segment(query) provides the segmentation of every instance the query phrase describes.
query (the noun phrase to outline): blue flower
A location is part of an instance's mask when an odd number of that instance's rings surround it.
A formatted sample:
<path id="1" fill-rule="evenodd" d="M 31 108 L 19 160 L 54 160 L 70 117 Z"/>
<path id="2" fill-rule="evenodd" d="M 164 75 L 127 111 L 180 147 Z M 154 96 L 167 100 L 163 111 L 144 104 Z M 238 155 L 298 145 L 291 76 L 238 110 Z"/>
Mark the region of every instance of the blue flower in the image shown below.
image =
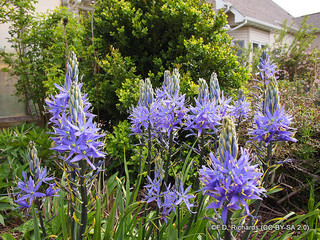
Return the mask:
<path id="1" fill-rule="evenodd" d="M 46 191 L 45 195 L 47 196 L 45 197 L 59 196 L 55 194 L 61 189 L 57 189 L 55 186 L 55 184 L 50 184 Z"/>
<path id="2" fill-rule="evenodd" d="M 65 84 L 63 87 L 56 85 L 59 91 L 59 94 L 46 101 L 49 111 L 52 115 L 50 122 L 53 126 L 55 137 L 51 137 L 56 145 L 52 149 L 62 153 L 68 153 L 67 157 L 60 157 L 67 163 L 75 167 L 74 163 L 84 159 L 90 167 L 94 170 L 96 169 L 96 165 L 91 161 L 94 158 L 102 158 L 106 155 L 101 150 L 104 142 L 97 141 L 105 135 L 99 133 L 99 129 L 93 121 L 94 116 L 90 111 L 90 104 L 87 100 L 87 95 L 83 95 L 81 92 L 82 84 L 78 82 L 78 69 L 75 54 L 69 60 L 68 67 L 68 71 L 66 75 Z"/>
<path id="3" fill-rule="evenodd" d="M 53 187 L 56 185 L 48 182 L 54 180 L 54 177 L 48 177 L 48 174 L 46 166 L 44 169 L 40 167 L 40 163 L 35 146 L 34 142 L 29 142 L 27 153 L 28 151 L 27 157 L 29 164 L 31 175 L 28 180 L 26 172 L 22 171 L 23 180 L 19 180 L 17 184 L 17 189 L 19 189 L 18 197 L 16 201 L 20 206 L 20 208 L 29 208 L 34 199 L 38 197 L 39 198 L 53 196 L 57 193 L 60 189 Z M 39 190 L 42 185 L 43 189 L 43 183 L 50 185 L 47 189 L 45 194 Z"/>
<path id="4" fill-rule="evenodd" d="M 147 204 L 148 203 L 155 201 L 157 202 L 158 208 L 161 208 L 162 203 L 161 202 L 162 193 L 161 192 L 161 182 L 160 180 L 156 178 L 153 180 L 148 176 L 147 176 L 149 184 L 148 182 L 148 184 L 144 186 L 146 190 L 146 195 L 145 199 L 147 200 Z"/>
<path id="5" fill-rule="evenodd" d="M 179 185 L 179 188 L 175 190 L 175 191 L 177 195 L 177 202 L 176 200 L 175 205 L 178 205 L 184 202 L 186 206 L 190 213 L 191 211 L 192 213 L 191 208 L 195 205 L 191 203 L 190 204 L 189 199 L 195 198 L 195 196 L 191 194 L 188 194 L 191 188 L 191 185 L 184 190 L 184 189 L 183 185 L 182 180 Z"/>
<path id="6" fill-rule="evenodd" d="M 163 193 L 163 196 L 164 200 L 162 205 L 163 209 L 161 216 L 161 219 L 164 219 L 167 223 L 167 219 L 172 210 L 176 215 L 176 208 L 177 194 L 173 191 L 171 190 L 171 186 L 170 183 L 168 187 L 165 188 L 167 189 L 166 192 Z"/>
<path id="7" fill-rule="evenodd" d="M 234 105 L 231 109 L 230 115 L 234 117 L 235 119 L 239 119 L 244 118 L 245 120 L 248 116 L 248 112 L 249 114 L 250 108 L 249 110 L 250 103 L 245 101 L 244 91 L 241 88 L 238 93 L 238 97 L 237 101 L 234 101 Z"/>
<path id="8" fill-rule="evenodd" d="M 145 199 L 148 203 L 156 201 L 158 208 L 162 210 L 161 219 L 167 221 L 169 215 L 172 211 L 176 214 L 176 206 L 181 205 L 183 202 L 191 213 L 191 209 L 194 205 L 188 201 L 196 196 L 192 195 L 193 194 L 188 194 L 191 188 L 191 185 L 184 191 L 183 185 L 180 174 L 178 174 L 175 183 L 175 187 L 171 189 L 171 184 L 167 185 L 165 184 L 166 191 L 162 192 L 161 191 L 162 177 L 161 160 L 156 162 L 155 176 L 153 180 L 147 175 L 147 183 L 144 187 L 145 189 Z"/>
<path id="9" fill-rule="evenodd" d="M 191 132 L 196 129 L 198 133 L 198 137 L 202 135 L 203 130 L 213 130 L 213 132 L 216 132 L 216 126 L 221 124 L 218 122 L 221 120 L 220 109 L 215 100 L 210 100 L 209 97 L 208 85 L 204 79 L 199 79 L 199 92 L 198 97 L 199 98 L 195 99 L 196 105 L 195 107 L 191 107 L 189 114 L 186 118 L 185 126 L 185 130 L 191 130 Z M 220 100 L 220 95 L 219 98 Z"/>
<path id="10" fill-rule="evenodd" d="M 261 80 L 263 80 L 265 81 L 265 85 L 268 85 L 269 81 L 269 79 L 274 78 L 278 78 L 274 75 L 277 73 L 276 68 L 277 70 L 277 66 L 274 64 L 270 63 L 270 59 L 268 54 L 264 51 L 263 51 L 260 58 L 259 59 L 259 63 L 258 68 L 260 71 L 259 75 L 260 75 Z"/>
<path id="11" fill-rule="evenodd" d="M 242 149 L 241 150 L 241 155 L 239 161 L 227 152 L 225 152 L 225 161 L 222 162 L 211 153 L 210 155 L 211 163 L 210 167 L 203 166 L 199 171 L 201 180 L 204 185 L 203 190 L 204 193 L 214 198 L 216 201 L 209 204 L 207 208 L 215 208 L 219 209 L 222 208 L 222 219 L 224 223 L 226 223 L 228 210 L 234 210 L 241 209 L 241 206 L 244 206 L 247 215 L 251 214 L 246 200 L 255 199 L 261 199 L 259 196 L 265 192 L 264 188 L 260 187 L 260 177 L 263 174 L 257 171 L 257 165 L 250 165 L 250 158 L 248 152 Z"/>
<path id="12" fill-rule="evenodd" d="M 19 203 L 23 204 L 20 206 L 26 205 L 23 203 L 29 199 L 28 205 L 30 206 L 33 201 L 36 197 L 43 197 L 47 196 L 43 193 L 39 192 L 37 192 L 39 189 L 42 183 L 42 181 L 40 181 L 36 184 L 35 185 L 34 181 L 30 175 L 28 182 L 27 179 L 25 177 L 26 176 L 24 172 L 24 182 L 20 180 L 17 185 L 20 190 L 19 196 L 16 201 L 19 205 Z"/>
<path id="13" fill-rule="evenodd" d="M 297 140 L 293 137 L 294 135 L 293 130 L 290 126 L 292 122 L 292 117 L 286 114 L 284 110 L 280 105 L 279 94 L 276 79 L 270 79 L 270 82 L 265 90 L 264 99 L 261 111 L 257 112 L 255 118 L 255 122 L 256 128 L 250 131 L 250 134 L 254 136 L 252 138 L 260 142 L 265 142 L 267 146 L 271 141 L 291 141 L 296 142 Z"/>
<path id="14" fill-rule="evenodd" d="M 190 109 L 190 113 L 186 119 L 185 126 L 185 130 L 190 130 L 192 131 L 193 129 L 197 130 L 198 134 L 196 135 L 200 136 L 204 129 L 205 130 L 213 130 L 213 132 L 217 132 L 216 126 L 220 125 L 221 117 L 219 113 L 219 108 L 217 105 L 210 101 L 207 102 L 202 104 L 196 100 L 196 107 L 191 107 Z"/>
<path id="15" fill-rule="evenodd" d="M 293 137 L 294 135 L 293 130 L 290 126 L 292 122 L 292 116 L 286 115 L 283 108 L 277 110 L 272 114 L 268 110 L 264 116 L 261 112 L 257 114 L 255 119 L 256 129 L 251 130 L 250 134 L 253 135 L 252 139 L 259 141 L 265 142 L 267 146 L 272 141 L 278 142 L 276 141 L 289 141 L 296 142 L 297 140 Z"/>

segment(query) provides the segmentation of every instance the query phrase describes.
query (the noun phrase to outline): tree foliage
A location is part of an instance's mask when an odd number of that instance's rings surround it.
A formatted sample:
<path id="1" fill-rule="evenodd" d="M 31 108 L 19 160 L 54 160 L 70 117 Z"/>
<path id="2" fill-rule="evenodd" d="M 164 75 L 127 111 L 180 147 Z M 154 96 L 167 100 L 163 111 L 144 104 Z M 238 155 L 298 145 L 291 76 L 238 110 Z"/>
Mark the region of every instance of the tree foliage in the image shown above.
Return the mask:
<path id="1" fill-rule="evenodd" d="M 29 111 L 33 111 L 36 114 L 41 116 L 44 111 L 44 101 L 47 96 L 54 91 L 54 84 L 64 79 L 65 72 L 65 57 L 66 49 L 63 19 L 68 19 L 69 23 L 66 26 L 66 38 L 68 42 L 69 48 L 77 52 L 81 52 L 83 48 L 81 39 L 83 30 L 83 26 L 77 17 L 64 8 L 54 10 L 45 14 L 35 14 L 33 5 L 31 4 L 36 2 L 31 0 L 29 1 L 14 1 L 15 6 L 10 6 L 16 10 L 11 12 L 6 17 L 11 24 L 9 32 L 10 35 L 9 42 L 13 51 L 6 51 L 9 49 L 4 49 L 1 53 L 0 57 L 7 65 L 3 70 L 9 72 L 11 76 L 17 77 L 17 82 L 15 85 L 16 93 L 20 98 L 28 103 Z M 25 2 L 24 6 L 21 2 Z"/>

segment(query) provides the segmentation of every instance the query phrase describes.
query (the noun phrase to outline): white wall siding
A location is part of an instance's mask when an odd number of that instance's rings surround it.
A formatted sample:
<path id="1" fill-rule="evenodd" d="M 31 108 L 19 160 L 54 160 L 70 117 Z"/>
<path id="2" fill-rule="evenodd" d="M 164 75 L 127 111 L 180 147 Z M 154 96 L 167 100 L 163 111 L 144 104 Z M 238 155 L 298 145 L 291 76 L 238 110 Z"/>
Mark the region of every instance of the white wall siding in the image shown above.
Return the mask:
<path id="1" fill-rule="evenodd" d="M 254 27 L 249 27 L 249 37 L 250 35 L 249 41 L 252 42 L 257 42 L 270 45 L 270 32 L 258 29 Z"/>
<path id="2" fill-rule="evenodd" d="M 6 48 L 6 51 L 12 52 L 13 50 L 7 40 L 10 37 L 9 32 L 8 34 L 10 24 L 6 23 L 4 24 L 0 24 L 0 48 Z M 61 0 L 38 0 L 38 3 L 35 4 L 35 11 L 39 13 L 43 13 L 50 9 L 53 9 L 61 4 Z"/>
<path id="3" fill-rule="evenodd" d="M 233 31 L 228 32 L 229 36 L 233 38 L 235 40 L 245 40 L 245 46 L 247 46 L 249 42 L 249 28 L 247 27 L 242 27 L 240 28 L 239 28 Z"/>
<path id="4" fill-rule="evenodd" d="M 54 9 L 55 7 L 60 6 L 61 2 L 61 0 L 38 0 L 38 2 L 39 3 L 35 4 L 36 12 L 41 12 L 43 13 L 50 9 Z"/>
<path id="5" fill-rule="evenodd" d="M 26 108 L 26 104 L 23 102 L 19 102 L 17 97 L 13 95 L 15 91 L 14 85 L 18 79 L 12 77 L 7 73 L 1 71 L 1 68 L 5 67 L 5 63 L 1 62 L 0 63 L 0 117 L 8 117 L 26 115 L 27 113 Z M 10 24 L 0 24 L 0 48 L 5 48 L 7 52 L 14 52 L 7 40 L 10 36 L 8 32 Z M 40 13 L 41 12 L 45 12 L 50 9 L 53 9 L 61 4 L 61 0 L 38 0 L 38 2 L 35 6 L 36 12 Z"/>
<path id="6" fill-rule="evenodd" d="M 11 26 L 7 23 L 4 23 L 0 24 L 0 49 L 7 48 L 5 49 L 9 49 L 10 48 L 10 44 L 8 43 L 7 39 L 9 36 L 8 32 L 9 30 L 9 26 Z"/>

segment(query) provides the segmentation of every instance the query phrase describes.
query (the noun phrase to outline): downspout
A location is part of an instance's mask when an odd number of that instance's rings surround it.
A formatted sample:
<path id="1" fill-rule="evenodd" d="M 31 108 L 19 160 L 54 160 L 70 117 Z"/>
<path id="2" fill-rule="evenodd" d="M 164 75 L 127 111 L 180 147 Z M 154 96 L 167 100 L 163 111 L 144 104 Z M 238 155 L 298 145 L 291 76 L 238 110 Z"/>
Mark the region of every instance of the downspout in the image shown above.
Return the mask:
<path id="1" fill-rule="evenodd" d="M 223 6 L 226 6 L 226 10 L 225 8 L 224 13 L 225 13 L 229 12 L 230 8 L 232 5 L 233 4 L 227 3 Z"/>
<path id="2" fill-rule="evenodd" d="M 233 31 L 247 24 L 248 20 L 246 19 L 243 21 L 244 22 L 239 25 L 227 31 L 229 32 Z"/>

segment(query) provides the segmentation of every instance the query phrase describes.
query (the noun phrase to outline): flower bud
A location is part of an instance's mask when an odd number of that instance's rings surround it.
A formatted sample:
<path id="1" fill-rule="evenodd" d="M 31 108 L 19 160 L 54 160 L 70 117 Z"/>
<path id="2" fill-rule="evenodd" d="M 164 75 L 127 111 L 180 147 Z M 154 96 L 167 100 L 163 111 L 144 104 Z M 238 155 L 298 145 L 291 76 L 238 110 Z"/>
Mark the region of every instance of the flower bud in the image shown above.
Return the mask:
<path id="1" fill-rule="evenodd" d="M 198 100 L 200 104 L 202 104 L 208 102 L 209 98 L 209 93 L 208 86 L 205 80 L 201 78 L 199 80 L 199 87 Z"/>
<path id="2" fill-rule="evenodd" d="M 238 94 L 238 102 L 245 101 L 245 97 L 244 92 L 242 89 L 239 89 Z"/>
<path id="3" fill-rule="evenodd" d="M 79 117 L 80 117 L 83 123 L 85 120 L 84 112 L 83 107 L 83 102 L 80 89 L 78 83 L 76 82 L 72 82 L 71 85 L 69 92 L 69 97 L 70 95 L 69 101 L 70 109 L 70 113 L 72 117 L 72 120 L 73 124 L 78 125 Z"/>
<path id="4" fill-rule="evenodd" d="M 174 187 L 177 192 L 181 192 L 179 191 L 180 189 L 180 185 L 182 182 L 182 176 L 180 171 L 176 176 L 175 179 L 175 186 Z"/>
<path id="5" fill-rule="evenodd" d="M 178 69 L 176 67 L 173 71 L 172 75 L 171 76 L 170 71 L 166 70 L 164 73 L 164 87 L 170 96 L 173 97 L 177 95 L 179 91 L 180 85 L 180 74 Z"/>
<path id="6" fill-rule="evenodd" d="M 219 142 L 218 153 L 219 151 L 220 160 L 223 162 L 225 160 L 226 152 L 229 152 L 230 155 L 236 159 L 238 151 L 237 135 L 235 130 L 235 126 L 231 118 L 227 117 L 226 117 L 224 118 L 223 119 L 222 128 L 222 132 L 220 133 Z"/>
<path id="7" fill-rule="evenodd" d="M 216 101 L 214 102 L 218 102 L 220 98 L 220 89 L 219 82 L 217 76 L 218 75 L 214 72 L 213 72 L 210 79 L 210 96 L 211 100 Z"/>
<path id="8" fill-rule="evenodd" d="M 40 168 L 39 159 L 37 155 L 37 150 L 35 147 L 35 143 L 32 141 L 30 141 L 28 145 L 27 152 L 27 158 L 29 162 L 29 166 L 31 175 L 35 178 L 38 178 L 40 172 Z M 37 179 L 34 180 L 37 181 Z"/>
<path id="9" fill-rule="evenodd" d="M 155 165 L 155 178 L 158 178 L 161 182 L 163 178 L 163 160 L 159 157 L 157 157 L 157 159 L 156 157 L 154 161 Z"/>
<path id="10" fill-rule="evenodd" d="M 150 79 L 147 78 L 145 81 L 141 80 L 140 83 L 140 95 L 139 104 L 148 108 L 150 108 L 151 105 L 153 101 L 154 95 L 153 89 L 152 86 Z"/>
<path id="11" fill-rule="evenodd" d="M 78 67 L 78 63 L 76 55 L 72 50 L 70 53 L 70 55 L 68 59 L 68 65 L 67 74 L 71 79 L 72 80 L 77 81 L 78 79 L 78 72 L 79 74 Z"/>
<path id="12" fill-rule="evenodd" d="M 267 111 L 272 114 L 277 110 L 280 108 L 280 104 L 279 93 L 276 79 L 272 78 L 265 91 L 263 106 L 263 113 L 266 114 L 267 112 Z"/>

